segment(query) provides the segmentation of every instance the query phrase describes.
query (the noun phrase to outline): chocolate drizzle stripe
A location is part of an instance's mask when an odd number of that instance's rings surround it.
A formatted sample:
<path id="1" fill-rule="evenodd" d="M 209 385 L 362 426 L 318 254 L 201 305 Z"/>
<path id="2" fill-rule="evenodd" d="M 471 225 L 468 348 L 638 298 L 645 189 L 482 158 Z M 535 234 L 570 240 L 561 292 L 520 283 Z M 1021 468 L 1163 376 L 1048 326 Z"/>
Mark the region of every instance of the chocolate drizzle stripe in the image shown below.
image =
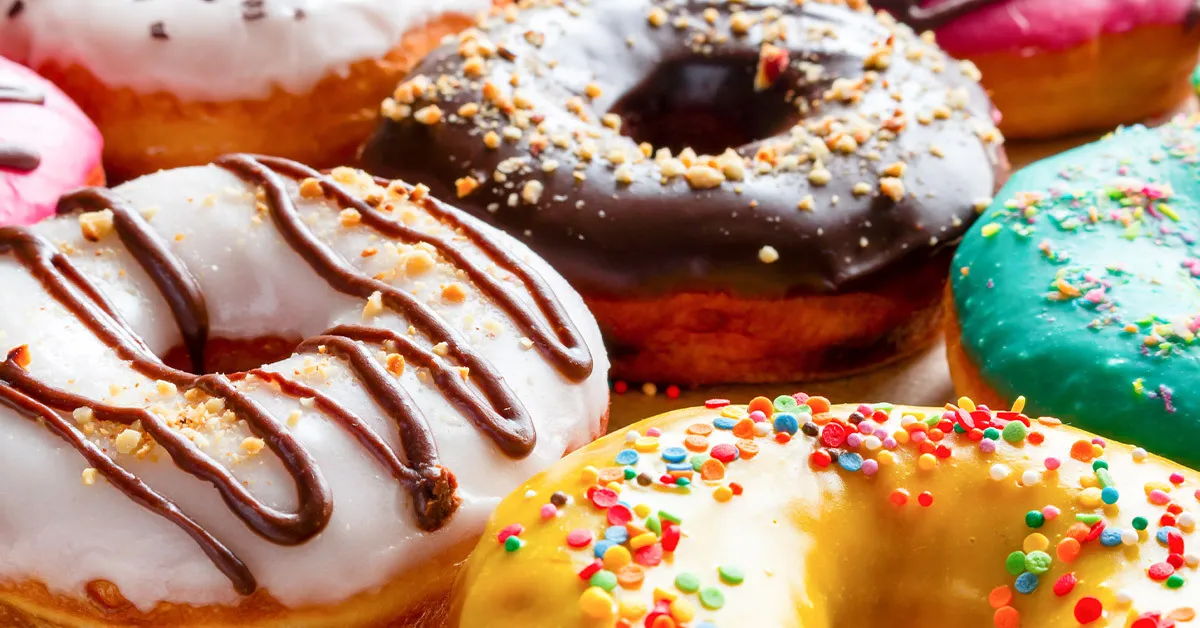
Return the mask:
<path id="1" fill-rule="evenodd" d="M 424 304 L 350 266 L 305 227 L 278 170 L 295 178 L 316 175 L 326 192 L 344 206 L 359 209 L 365 224 L 399 240 L 428 242 L 457 263 L 531 335 L 541 334 L 542 354 L 570 378 L 586 378 L 592 367 L 591 354 L 543 279 L 448 210 L 428 204 L 433 215 L 466 233 L 493 260 L 526 282 L 538 305 L 556 331 L 553 339 L 520 301 L 448 243 L 394 223 L 313 170 L 293 162 L 235 154 L 217 163 L 247 181 L 264 187 L 273 220 L 286 241 L 336 290 L 364 298 L 379 290 L 386 306 L 407 318 L 435 340 L 449 343 L 450 355 L 466 366 L 473 389 L 456 366 L 406 337 L 386 329 L 352 325 L 337 327 L 300 345 L 299 352 L 323 352 L 345 361 L 371 397 L 398 427 L 404 459 L 363 421 L 330 397 L 262 368 L 249 373 L 294 398 L 309 398 L 384 466 L 412 494 L 419 526 L 430 531 L 443 527 L 459 506 L 455 475 L 440 465 L 434 435 L 413 399 L 367 350 L 366 344 L 379 344 L 430 371 L 439 390 L 480 430 L 511 456 L 528 456 L 536 440 L 532 420 L 503 377 Z M 199 376 L 165 366 L 100 291 L 48 241 L 23 227 L 0 227 L 0 254 L 11 254 L 49 293 L 137 372 L 218 398 L 278 457 L 297 486 L 297 512 L 280 512 L 257 500 L 231 473 L 154 414 L 142 408 L 113 406 L 49 386 L 27 373 L 28 347 L 18 347 L 0 365 L 0 402 L 60 435 L 126 496 L 184 529 L 242 594 L 250 594 L 258 585 L 246 565 L 178 508 L 114 462 L 59 414 L 87 406 L 99 420 L 129 426 L 137 421 L 182 471 L 211 483 L 234 514 L 264 539 L 283 546 L 303 543 L 320 533 L 331 520 L 333 503 L 328 485 L 312 457 L 275 417 L 234 385 L 249 374 Z M 170 306 L 195 364 L 203 363 L 203 345 L 208 336 L 207 307 L 197 281 L 129 204 L 107 190 L 82 190 L 63 199 L 59 211 L 110 209 L 121 241 L 154 282 Z"/>
<path id="2" fill-rule="evenodd" d="M 15 170 L 19 172 L 30 172 L 37 169 L 41 162 L 41 156 L 35 149 L 22 145 L 9 142 L 0 141 L 0 167 Z M 44 105 L 44 94 L 19 85 L 12 85 L 0 84 L 0 103 L 9 102 L 38 105 Z"/>
<path id="3" fill-rule="evenodd" d="M 247 594 L 257 587 L 256 581 L 247 567 L 235 554 L 179 509 L 177 505 L 148 486 L 139 478 L 118 465 L 77 428 L 49 407 L 10 387 L 0 385 L 0 403 L 18 414 L 43 427 L 76 449 L 92 467 L 111 484 L 131 499 L 179 527 L 192 537 L 221 572 L 231 580 L 238 591 Z"/>
<path id="4" fill-rule="evenodd" d="M 110 209 L 113 213 L 114 227 L 126 248 L 150 277 L 167 302 L 180 330 L 194 371 L 204 372 L 204 354 L 209 332 L 209 321 L 206 301 L 198 282 L 181 261 L 167 250 L 166 246 L 141 215 L 120 197 L 108 190 L 100 188 L 87 188 L 63 196 L 58 203 L 58 214 L 62 215 L 84 210 Z"/>

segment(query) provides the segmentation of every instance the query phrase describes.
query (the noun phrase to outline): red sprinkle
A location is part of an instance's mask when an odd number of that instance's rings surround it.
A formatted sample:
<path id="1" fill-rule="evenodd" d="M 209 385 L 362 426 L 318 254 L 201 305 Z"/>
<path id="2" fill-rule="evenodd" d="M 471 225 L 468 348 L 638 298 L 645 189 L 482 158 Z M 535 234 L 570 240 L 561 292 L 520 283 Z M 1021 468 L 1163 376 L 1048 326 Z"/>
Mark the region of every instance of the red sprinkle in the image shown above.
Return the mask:
<path id="1" fill-rule="evenodd" d="M 634 553 L 634 559 L 636 563 L 643 566 L 652 567 L 656 566 L 661 563 L 664 550 L 661 544 L 657 543 L 637 548 Z"/>
<path id="2" fill-rule="evenodd" d="M 1185 479 L 1184 475 L 1180 473 L 1176 472 L 1170 475 L 1169 479 L 1172 484 L 1176 485 L 1180 485 L 1184 483 Z"/>
<path id="3" fill-rule="evenodd" d="M 1057 580 L 1053 587 L 1053 591 L 1057 596 L 1062 597 L 1071 593 L 1075 587 L 1078 581 L 1076 577 L 1073 573 L 1067 573 Z"/>
<path id="4" fill-rule="evenodd" d="M 1148 574 L 1151 580 L 1162 582 L 1166 580 L 1175 573 L 1175 568 L 1170 564 L 1166 562 L 1161 562 L 1150 566 Z"/>
<path id="5" fill-rule="evenodd" d="M 1166 624 L 1162 623 L 1162 616 L 1158 613 L 1143 613 L 1131 624 L 1130 628 L 1174 628 L 1174 623 L 1172 622 Z"/>
<path id="6" fill-rule="evenodd" d="M 1105 522 L 1101 521 L 1095 524 L 1090 530 L 1087 536 L 1085 537 L 1084 542 L 1089 542 L 1095 540 L 1100 537 L 1106 526 Z"/>
<path id="7" fill-rule="evenodd" d="M 844 427 L 837 423 L 831 422 L 824 426 L 820 435 L 820 439 L 823 445 L 832 448 L 840 447 L 846 441 L 846 431 Z"/>
<path id="8" fill-rule="evenodd" d="M 945 445 L 939 444 L 936 448 L 934 454 L 939 458 L 944 459 L 949 459 L 952 455 L 952 451 L 949 447 Z"/>
<path id="9" fill-rule="evenodd" d="M 735 482 L 730 482 L 729 487 L 735 496 L 738 495 L 742 495 L 745 489 L 739 483 Z"/>
<path id="10" fill-rule="evenodd" d="M 777 443 L 784 444 L 788 443 L 792 439 L 791 435 L 786 432 L 777 432 L 774 437 Z"/>
<path id="11" fill-rule="evenodd" d="M 613 383 L 613 391 L 618 394 L 625 394 L 628 390 L 628 384 L 622 380 L 618 380 Z"/>
<path id="12" fill-rule="evenodd" d="M 600 559 L 596 559 L 577 573 L 582 580 L 588 580 L 603 567 L 603 563 Z"/>
<path id="13" fill-rule="evenodd" d="M 1165 514 L 1160 517 L 1159 524 L 1160 527 L 1174 527 L 1176 524 L 1176 518 L 1169 514 Z"/>
<path id="14" fill-rule="evenodd" d="M 681 535 L 681 531 L 678 525 L 671 524 L 664 527 L 661 544 L 661 550 L 668 552 L 674 552 L 680 541 Z"/>
<path id="15" fill-rule="evenodd" d="M 832 461 L 830 454 L 824 450 L 816 450 L 811 455 L 811 461 L 813 465 L 822 468 L 828 467 Z"/>
<path id="16" fill-rule="evenodd" d="M 673 384 L 667 386 L 666 390 L 666 394 L 667 398 L 672 400 L 677 399 L 680 395 L 680 390 L 678 386 Z"/>
<path id="17" fill-rule="evenodd" d="M 609 508 L 615 505 L 619 502 L 619 496 L 614 490 L 607 488 L 599 488 L 591 495 L 591 500 L 594 505 L 600 508 Z"/>
<path id="18" fill-rule="evenodd" d="M 633 520 L 633 513 L 630 508 L 622 504 L 618 503 L 607 511 L 607 520 L 610 526 L 623 526 Z"/>
<path id="19" fill-rule="evenodd" d="M 1174 554 L 1183 554 L 1185 546 L 1183 536 L 1178 532 L 1172 531 L 1167 534 L 1169 551 Z"/>
<path id="20" fill-rule="evenodd" d="M 713 446 L 710 452 L 711 457 L 727 464 L 738 459 L 739 453 L 736 447 L 731 444 L 726 443 Z"/>
<path id="21" fill-rule="evenodd" d="M 1168 555 L 1167 563 L 1169 564 L 1177 570 L 1182 568 L 1185 564 L 1185 560 L 1181 554 L 1176 553 Z"/>
<path id="22" fill-rule="evenodd" d="M 709 409 L 716 409 L 724 407 L 729 405 L 730 401 L 728 399 L 716 398 L 705 400 L 705 407 Z"/>
<path id="23" fill-rule="evenodd" d="M 1098 620 L 1103 614 L 1103 605 L 1096 597 L 1084 597 L 1077 602 L 1074 609 L 1074 615 L 1077 621 L 1081 624 L 1087 624 Z"/>
<path id="24" fill-rule="evenodd" d="M 567 536 L 567 543 L 570 547 L 577 548 L 587 547 L 593 540 L 593 533 L 589 530 L 581 528 L 570 531 Z"/>
<path id="25" fill-rule="evenodd" d="M 498 542 L 502 544 L 511 536 L 519 536 L 524 531 L 524 527 L 518 523 L 514 523 L 505 527 L 498 533 L 497 538 Z"/>
<path id="26" fill-rule="evenodd" d="M 934 500 L 934 495 L 930 492 L 926 491 L 918 494 L 918 503 L 923 507 L 929 507 L 933 504 Z"/>

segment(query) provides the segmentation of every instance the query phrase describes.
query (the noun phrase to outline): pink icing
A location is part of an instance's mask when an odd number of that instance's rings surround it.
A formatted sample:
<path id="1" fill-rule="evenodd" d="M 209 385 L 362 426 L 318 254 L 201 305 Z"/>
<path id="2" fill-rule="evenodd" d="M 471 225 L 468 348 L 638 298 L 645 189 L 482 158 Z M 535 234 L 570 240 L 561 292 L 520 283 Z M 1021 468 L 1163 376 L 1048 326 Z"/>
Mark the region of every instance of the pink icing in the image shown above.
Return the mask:
<path id="1" fill-rule="evenodd" d="M 44 105 L 0 101 L 0 140 L 11 142 L 34 148 L 41 156 L 41 164 L 32 172 L 19 172 L 0 168 L 0 225 L 30 224 L 52 214 L 59 196 L 65 191 L 85 185 L 101 163 L 103 142 L 99 131 L 81 110 L 65 94 L 32 71 L 0 57 L 0 84 L 31 86 L 45 95 Z"/>
<path id="2" fill-rule="evenodd" d="M 1188 12 L 1197 4 L 1197 0 L 1001 0 L 953 21 L 937 31 L 938 43 L 951 54 L 960 57 L 1011 50 L 1028 56 L 1041 51 L 1059 51 L 1090 41 L 1103 34 L 1124 33 L 1140 26 L 1183 24 Z M 937 6 L 955 0 L 931 0 L 922 6 Z"/>

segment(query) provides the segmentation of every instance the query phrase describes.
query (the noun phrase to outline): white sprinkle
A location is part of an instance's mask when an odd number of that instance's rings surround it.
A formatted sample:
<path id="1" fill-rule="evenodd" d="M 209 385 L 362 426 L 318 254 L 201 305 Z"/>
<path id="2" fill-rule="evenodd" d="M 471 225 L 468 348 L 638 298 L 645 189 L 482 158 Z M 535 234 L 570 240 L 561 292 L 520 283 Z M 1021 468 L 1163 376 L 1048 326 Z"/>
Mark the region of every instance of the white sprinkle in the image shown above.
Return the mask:
<path id="1" fill-rule="evenodd" d="M 1009 477 L 1012 473 L 1011 468 L 1006 465 L 1000 464 L 995 464 L 990 469 L 990 477 L 996 481 L 1002 481 Z"/>
<path id="2" fill-rule="evenodd" d="M 1148 456 L 1148 454 L 1146 450 L 1140 447 L 1132 449 L 1132 457 L 1135 462 L 1144 462 Z"/>
<path id="3" fill-rule="evenodd" d="M 1120 606 L 1128 606 L 1132 604 L 1133 598 L 1132 594 L 1127 590 L 1122 589 L 1116 593 L 1115 598 L 1116 603 Z"/>
<path id="4" fill-rule="evenodd" d="M 1022 474 L 1021 483 L 1026 486 L 1035 486 L 1041 483 L 1042 477 L 1040 472 L 1031 469 L 1026 471 Z"/>
<path id="5" fill-rule="evenodd" d="M 626 433 L 625 440 L 628 442 L 632 442 L 641 436 L 639 432 L 635 430 L 631 430 Z"/>
<path id="6" fill-rule="evenodd" d="M 1128 546 L 1136 545 L 1140 539 L 1136 530 L 1127 529 L 1121 531 L 1121 543 Z"/>
<path id="7" fill-rule="evenodd" d="M 530 499 L 537 496 L 537 492 L 536 491 L 532 489 L 528 489 L 525 493 L 524 495 L 526 499 Z"/>

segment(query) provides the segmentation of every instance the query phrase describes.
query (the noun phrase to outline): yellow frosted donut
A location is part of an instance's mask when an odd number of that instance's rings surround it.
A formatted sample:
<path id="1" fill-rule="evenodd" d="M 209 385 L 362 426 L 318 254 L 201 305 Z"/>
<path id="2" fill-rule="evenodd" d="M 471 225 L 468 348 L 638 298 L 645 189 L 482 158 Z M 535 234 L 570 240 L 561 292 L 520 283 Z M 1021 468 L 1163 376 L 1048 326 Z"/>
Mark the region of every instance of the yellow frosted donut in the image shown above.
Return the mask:
<path id="1" fill-rule="evenodd" d="M 501 504 L 458 581 L 453 613 L 461 626 L 711 628 L 741 626 L 788 627 L 935 626 L 1187 628 L 1200 607 L 1200 543 L 1195 514 L 1200 508 L 1200 474 L 1126 445 L 1103 440 L 1049 418 L 1029 419 L 1019 410 L 995 412 L 964 399 L 943 408 L 916 408 L 887 404 L 830 406 L 825 399 L 799 394 L 733 407 L 723 400 L 650 418 L 589 445 L 524 484 Z"/>

